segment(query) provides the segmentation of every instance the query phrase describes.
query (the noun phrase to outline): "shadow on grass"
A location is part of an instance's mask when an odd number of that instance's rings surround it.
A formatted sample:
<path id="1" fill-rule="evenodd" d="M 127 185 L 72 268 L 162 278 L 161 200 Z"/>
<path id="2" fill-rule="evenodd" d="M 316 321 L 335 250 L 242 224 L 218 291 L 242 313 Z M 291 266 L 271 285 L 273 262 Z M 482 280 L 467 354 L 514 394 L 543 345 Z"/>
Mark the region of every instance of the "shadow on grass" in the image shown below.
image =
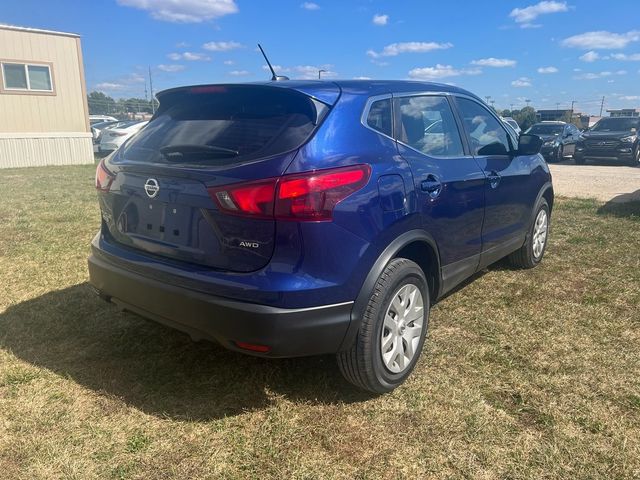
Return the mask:
<path id="1" fill-rule="evenodd" d="M 20 359 L 55 372 L 101 394 L 114 396 L 149 414 L 187 420 L 205 421 L 268 407 L 275 396 L 283 396 L 291 400 L 321 404 L 346 403 L 363 401 L 372 397 L 357 390 L 342 379 L 333 356 L 280 360 L 263 359 L 241 355 L 209 342 L 195 343 L 186 335 L 117 309 L 99 299 L 86 283 L 47 294 L 11 307 L 0 315 L 0 347 L 10 351 Z"/>
<path id="2" fill-rule="evenodd" d="M 597 212 L 600 215 L 612 216 L 622 218 L 632 218 L 636 220 L 640 220 L 640 189 L 634 192 L 622 194 L 617 196 L 598 209 Z"/>

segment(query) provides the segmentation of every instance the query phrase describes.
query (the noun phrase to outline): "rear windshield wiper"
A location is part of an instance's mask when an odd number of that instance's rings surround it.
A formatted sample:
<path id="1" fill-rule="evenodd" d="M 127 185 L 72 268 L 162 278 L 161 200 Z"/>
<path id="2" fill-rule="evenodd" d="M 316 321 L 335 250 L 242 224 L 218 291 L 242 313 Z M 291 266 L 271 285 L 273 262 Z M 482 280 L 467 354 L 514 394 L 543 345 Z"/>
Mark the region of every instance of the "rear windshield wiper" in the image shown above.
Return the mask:
<path id="1" fill-rule="evenodd" d="M 189 144 L 178 144 L 163 147 L 159 149 L 160 153 L 169 161 L 175 161 L 179 162 L 188 159 L 192 160 L 195 157 L 202 157 L 206 158 L 217 157 L 234 157 L 239 155 L 239 151 L 223 147 L 207 145 Z"/>

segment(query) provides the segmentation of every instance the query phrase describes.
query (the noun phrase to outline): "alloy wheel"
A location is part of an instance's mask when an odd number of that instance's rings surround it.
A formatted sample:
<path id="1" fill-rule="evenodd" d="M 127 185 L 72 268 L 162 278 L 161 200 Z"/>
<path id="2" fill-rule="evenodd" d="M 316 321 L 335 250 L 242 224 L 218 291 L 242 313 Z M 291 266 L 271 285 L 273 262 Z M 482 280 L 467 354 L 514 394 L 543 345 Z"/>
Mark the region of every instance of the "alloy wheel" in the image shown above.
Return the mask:
<path id="1" fill-rule="evenodd" d="M 538 214 L 535 221 L 533 235 L 533 254 L 535 259 L 540 258 L 544 250 L 547 238 L 548 224 L 548 216 L 546 210 L 541 209 Z"/>

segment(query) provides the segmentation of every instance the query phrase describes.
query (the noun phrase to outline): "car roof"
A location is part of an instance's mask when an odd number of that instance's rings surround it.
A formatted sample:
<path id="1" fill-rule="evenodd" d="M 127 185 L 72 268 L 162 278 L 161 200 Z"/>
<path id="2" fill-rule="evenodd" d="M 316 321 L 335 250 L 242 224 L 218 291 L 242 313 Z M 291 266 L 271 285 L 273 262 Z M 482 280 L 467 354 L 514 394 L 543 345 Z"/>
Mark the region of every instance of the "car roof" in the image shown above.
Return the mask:
<path id="1" fill-rule="evenodd" d="M 559 125 L 565 125 L 568 123 L 561 121 L 542 121 L 537 123 L 538 124 L 542 124 Z"/>
<path id="2" fill-rule="evenodd" d="M 424 92 L 458 93 L 470 96 L 480 101 L 479 97 L 465 90 L 455 86 L 440 83 L 402 80 L 284 80 L 282 81 L 272 81 L 230 84 L 222 85 L 257 85 L 291 89 L 299 91 L 326 103 L 333 104 L 342 93 L 354 95 L 362 95 L 368 97 L 393 93 Z M 158 97 L 175 90 L 197 87 L 214 86 L 213 85 L 191 85 L 163 91 L 158 93 Z"/>

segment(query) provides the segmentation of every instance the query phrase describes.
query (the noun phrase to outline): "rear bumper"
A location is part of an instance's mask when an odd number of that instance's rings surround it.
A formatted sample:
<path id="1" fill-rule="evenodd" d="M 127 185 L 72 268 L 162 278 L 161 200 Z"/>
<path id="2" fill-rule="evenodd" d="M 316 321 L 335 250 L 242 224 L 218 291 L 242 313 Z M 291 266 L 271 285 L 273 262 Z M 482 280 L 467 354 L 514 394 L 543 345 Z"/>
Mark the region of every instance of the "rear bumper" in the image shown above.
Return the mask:
<path id="1" fill-rule="evenodd" d="M 245 353 L 271 357 L 293 357 L 334 353 L 338 351 L 349 326 L 353 302 L 298 309 L 286 309 L 225 299 L 185 288 L 167 284 L 127 270 L 93 254 L 88 258 L 90 282 L 103 298 L 129 311 L 187 333 L 193 337 L 215 340 L 227 348 Z M 239 348 L 235 342 L 245 342 L 250 344 L 267 346 L 271 349 L 266 353 L 258 353 Z"/>

